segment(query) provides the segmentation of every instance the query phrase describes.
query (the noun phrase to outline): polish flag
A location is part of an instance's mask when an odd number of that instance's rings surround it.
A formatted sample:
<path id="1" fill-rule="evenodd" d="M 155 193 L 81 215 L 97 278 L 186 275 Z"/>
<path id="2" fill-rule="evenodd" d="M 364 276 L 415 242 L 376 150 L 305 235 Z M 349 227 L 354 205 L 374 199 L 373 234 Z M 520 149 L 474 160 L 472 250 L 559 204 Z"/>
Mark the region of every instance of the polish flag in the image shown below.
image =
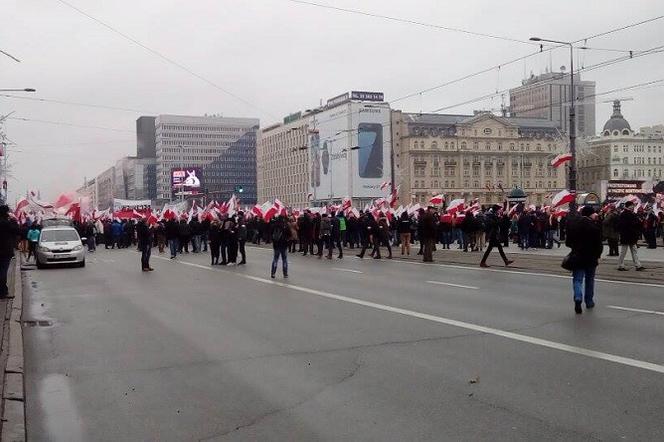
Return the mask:
<path id="1" fill-rule="evenodd" d="M 396 187 L 391 194 L 390 199 L 390 203 L 389 201 L 390 208 L 395 208 L 398 201 L 398 187 Z"/>
<path id="2" fill-rule="evenodd" d="M 575 199 L 575 194 L 570 192 L 567 190 L 563 190 L 558 193 L 552 198 L 552 202 L 551 207 L 555 208 L 574 201 Z"/>
<path id="3" fill-rule="evenodd" d="M 435 206 L 438 206 L 444 203 L 445 202 L 445 198 L 442 193 L 439 195 L 437 195 L 433 197 L 428 201 Z"/>
<path id="4" fill-rule="evenodd" d="M 380 186 L 381 191 L 382 190 L 385 190 L 389 185 L 391 183 L 386 182 L 382 182 Z"/>
<path id="5" fill-rule="evenodd" d="M 555 157 L 551 162 L 551 166 L 556 168 L 566 163 L 571 161 L 573 158 L 571 153 L 564 153 Z"/>
<path id="6" fill-rule="evenodd" d="M 262 217 L 263 215 L 262 209 L 260 205 L 256 204 L 251 210 L 251 212 L 253 215 Z"/>
<path id="7" fill-rule="evenodd" d="M 30 204 L 29 200 L 26 198 L 24 198 L 18 201 L 14 212 L 17 216 L 21 213 L 22 213 L 24 208 L 29 206 Z"/>
<path id="8" fill-rule="evenodd" d="M 465 200 L 463 199 L 454 199 L 456 200 L 452 200 L 447 208 L 447 212 L 451 214 L 453 214 L 457 212 L 463 211 L 464 206 L 465 204 Z"/>
<path id="9" fill-rule="evenodd" d="M 76 198 L 76 194 L 74 193 L 68 192 L 70 193 L 64 193 L 59 196 L 54 205 L 56 209 L 59 209 L 60 207 L 71 206 Z"/>
<path id="10" fill-rule="evenodd" d="M 564 208 L 560 209 L 557 209 L 553 214 L 555 217 L 560 218 L 565 217 L 569 212 L 569 210 Z"/>
<path id="11" fill-rule="evenodd" d="M 409 215 L 416 214 L 420 211 L 419 210 L 421 207 L 419 203 L 414 204 L 416 205 L 409 206 L 411 207 L 407 209 L 407 211 Z"/>
<path id="12" fill-rule="evenodd" d="M 275 198 L 274 202 L 271 207 L 267 211 L 264 215 L 265 221 L 269 222 L 275 215 L 281 214 L 282 210 L 284 206 L 280 200 L 276 199 Z"/>
<path id="13" fill-rule="evenodd" d="M 345 197 L 342 202 L 341 209 L 345 211 L 345 210 L 349 209 L 352 205 L 352 199 L 349 197 Z"/>
<path id="14" fill-rule="evenodd" d="M 510 218 L 515 214 L 521 211 L 522 207 L 523 207 L 522 203 L 519 203 L 515 205 L 509 210 L 508 215 Z"/>

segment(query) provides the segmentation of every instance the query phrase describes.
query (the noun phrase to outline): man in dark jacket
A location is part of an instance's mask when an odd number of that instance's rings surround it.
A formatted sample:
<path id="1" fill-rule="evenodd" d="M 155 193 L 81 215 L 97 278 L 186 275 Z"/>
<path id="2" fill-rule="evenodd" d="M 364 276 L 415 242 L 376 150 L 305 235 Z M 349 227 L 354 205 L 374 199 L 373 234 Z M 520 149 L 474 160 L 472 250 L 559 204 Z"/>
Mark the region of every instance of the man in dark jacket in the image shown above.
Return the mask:
<path id="1" fill-rule="evenodd" d="M 633 202 L 629 201 L 624 204 L 624 209 L 618 217 L 617 225 L 617 229 L 620 235 L 621 248 L 618 263 L 618 270 L 623 271 L 628 271 L 624 265 L 624 261 L 628 248 L 630 251 L 637 271 L 641 271 L 645 269 L 641 264 L 638 255 L 636 245 L 641 236 L 642 224 L 637 215 L 633 212 L 634 206 Z"/>
<path id="2" fill-rule="evenodd" d="M 499 206 L 493 206 L 487 213 L 485 216 L 485 228 L 487 232 L 488 240 L 488 246 L 484 254 L 479 267 L 489 267 L 486 263 L 491 251 L 494 247 L 498 248 L 499 253 L 505 264 L 505 266 L 508 266 L 514 262 L 508 259 L 505 254 L 502 247 L 500 238 L 501 236 L 501 229 L 500 222 L 496 213 L 499 209 Z"/>
<path id="3" fill-rule="evenodd" d="M 13 220 L 9 218 L 9 207 L 3 204 L 0 208 L 0 299 L 6 298 L 9 293 L 7 285 L 7 276 L 10 264 L 17 244 L 20 231 L 18 224 Z"/>
<path id="4" fill-rule="evenodd" d="M 421 220 L 421 241 L 423 244 L 423 262 L 433 262 L 433 248 L 435 243 L 436 233 L 436 224 L 432 206 L 428 208 Z"/>
<path id="5" fill-rule="evenodd" d="M 608 256 L 619 256 L 619 233 L 617 229 L 618 215 L 614 207 L 613 206 L 609 206 L 605 217 L 602 223 L 602 227 L 603 237 L 607 240 L 609 248 L 609 252 Z"/>
<path id="6" fill-rule="evenodd" d="M 171 254 L 171 259 L 175 259 L 177 255 L 179 247 L 179 227 L 177 222 L 174 218 L 167 221 L 165 228 L 166 238 L 168 242 Z"/>
<path id="7" fill-rule="evenodd" d="M 359 229 L 361 229 L 362 239 L 362 248 L 360 254 L 356 255 L 360 258 L 363 258 L 366 251 L 368 247 L 372 245 L 373 236 L 378 234 L 378 225 L 372 214 L 368 211 L 364 214 L 363 214 L 358 225 Z"/>
<path id="8" fill-rule="evenodd" d="M 290 229 L 284 217 L 280 216 L 275 217 L 270 224 L 270 235 L 274 253 L 271 269 L 271 278 L 275 278 L 279 259 L 281 256 L 282 264 L 283 277 L 288 279 L 288 272 L 287 251 L 290 238 Z"/>
<path id="9" fill-rule="evenodd" d="M 146 221 L 142 219 L 136 226 L 136 230 L 138 242 L 138 247 L 141 252 L 141 259 L 142 271 L 146 272 L 155 270 L 149 264 L 154 237 L 152 227 L 148 225 Z"/>
<path id="10" fill-rule="evenodd" d="M 586 309 L 591 309 L 595 306 L 594 297 L 594 283 L 596 267 L 603 250 L 601 228 L 593 209 L 589 206 L 584 206 L 581 211 L 581 216 L 570 214 L 567 225 L 567 232 L 566 245 L 572 249 L 568 257 L 569 265 L 572 271 L 572 276 L 575 310 L 577 314 L 582 313 L 582 301 L 585 301 Z M 585 278 L 585 294 L 583 287 Z"/>

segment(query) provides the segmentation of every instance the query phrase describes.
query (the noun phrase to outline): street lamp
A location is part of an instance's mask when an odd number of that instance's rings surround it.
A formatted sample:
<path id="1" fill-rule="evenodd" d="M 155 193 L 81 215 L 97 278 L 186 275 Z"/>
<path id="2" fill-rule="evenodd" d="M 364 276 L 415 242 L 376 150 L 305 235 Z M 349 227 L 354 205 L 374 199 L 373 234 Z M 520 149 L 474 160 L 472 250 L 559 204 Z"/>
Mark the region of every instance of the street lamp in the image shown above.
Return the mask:
<path id="1" fill-rule="evenodd" d="M 0 92 L 36 92 L 36 89 L 32 88 L 25 88 L 21 89 L 0 89 Z"/>
<path id="2" fill-rule="evenodd" d="M 572 43 L 535 37 L 531 37 L 529 40 L 539 42 L 546 42 L 570 46 L 570 100 L 569 123 L 569 130 L 570 152 L 572 159 L 570 163 L 569 176 L 568 183 L 569 191 L 575 194 L 575 198 L 569 205 L 571 215 L 572 214 L 576 213 L 576 201 L 577 179 L 576 154 L 576 132 L 575 109 L 574 75 L 574 68 L 573 53 L 574 47 Z"/>

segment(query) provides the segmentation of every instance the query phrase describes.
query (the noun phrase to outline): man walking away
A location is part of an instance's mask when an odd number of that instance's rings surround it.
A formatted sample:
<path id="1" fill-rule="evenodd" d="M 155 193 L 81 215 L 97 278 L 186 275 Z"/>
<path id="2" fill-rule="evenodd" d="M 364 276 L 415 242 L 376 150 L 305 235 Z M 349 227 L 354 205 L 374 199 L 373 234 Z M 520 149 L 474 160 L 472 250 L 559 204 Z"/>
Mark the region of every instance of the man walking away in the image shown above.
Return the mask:
<path id="1" fill-rule="evenodd" d="M 166 234 L 165 227 L 163 223 L 164 222 L 159 222 L 156 228 L 155 229 L 155 233 L 157 241 L 158 250 L 160 254 L 163 254 L 164 252 L 166 241 Z"/>
<path id="2" fill-rule="evenodd" d="M 85 235 L 87 243 L 88 251 L 92 253 L 96 251 L 96 230 L 94 222 L 91 220 L 86 223 L 85 230 Z"/>
<path id="3" fill-rule="evenodd" d="M 175 259 L 177 255 L 179 247 L 179 227 L 178 222 L 172 219 L 167 221 L 165 229 L 166 234 L 166 238 L 168 241 L 169 246 L 171 255 L 171 259 Z"/>
<path id="4" fill-rule="evenodd" d="M 31 256 L 35 256 L 36 260 L 36 249 L 39 241 L 40 235 L 40 231 L 39 227 L 36 222 L 33 222 L 29 230 L 27 235 L 28 243 L 28 254 L 27 261 L 30 261 Z"/>
<path id="5" fill-rule="evenodd" d="M 582 314 L 582 301 L 585 301 L 586 309 L 591 309 L 595 306 L 594 297 L 594 284 L 596 268 L 603 249 L 600 224 L 597 220 L 597 216 L 591 206 L 584 206 L 581 211 L 581 216 L 571 213 L 568 220 L 566 245 L 572 249 L 568 257 L 568 264 L 566 268 L 572 270 L 572 277 L 574 300 L 574 309 L 577 314 Z M 585 294 L 583 288 L 585 278 Z"/>
<path id="6" fill-rule="evenodd" d="M 398 229 L 401 245 L 401 255 L 405 254 L 410 255 L 410 248 L 411 226 L 411 221 L 406 210 L 401 215 L 399 220 Z"/>
<path id="7" fill-rule="evenodd" d="M 328 259 L 331 259 L 332 255 L 331 248 L 332 247 L 331 240 L 332 226 L 329 218 L 327 214 L 323 214 L 320 223 L 320 231 L 318 251 L 318 255 L 319 259 L 322 258 L 323 249 L 324 247 L 328 248 L 329 252 Z"/>
<path id="8" fill-rule="evenodd" d="M 153 228 L 147 224 L 146 220 L 141 219 L 136 227 L 138 243 L 138 247 L 141 252 L 141 263 L 143 272 L 152 271 L 155 270 L 151 267 L 149 262 L 154 239 Z"/>
<path id="9" fill-rule="evenodd" d="M 619 233 L 617 229 L 618 215 L 616 212 L 615 207 L 609 206 L 607 215 L 606 216 L 602 223 L 602 232 L 605 239 L 607 240 L 609 248 L 609 252 L 608 256 L 619 256 Z"/>
<path id="10" fill-rule="evenodd" d="M 220 225 L 218 221 L 214 220 L 211 224 L 208 232 L 211 258 L 211 265 L 218 265 L 219 261 L 221 241 L 221 234 Z"/>
<path id="11" fill-rule="evenodd" d="M 18 224 L 13 220 L 9 218 L 9 207 L 6 205 L 1 205 L 0 208 L 0 299 L 6 298 L 9 293 L 7 285 L 7 276 L 9 268 L 19 236 L 20 231 Z"/>
<path id="12" fill-rule="evenodd" d="M 420 221 L 421 225 L 421 231 L 423 246 L 423 262 L 433 262 L 433 250 L 436 234 L 436 229 L 435 218 L 433 212 L 433 207 L 430 205 Z"/>
<path id="13" fill-rule="evenodd" d="M 287 252 L 288 242 L 290 238 L 290 231 L 285 220 L 282 216 L 278 216 L 272 224 L 271 222 L 271 238 L 273 245 L 274 254 L 271 269 L 271 278 L 275 278 L 279 259 L 281 256 L 282 264 L 283 277 L 288 279 L 288 271 Z"/>
<path id="14" fill-rule="evenodd" d="M 378 226 L 373 216 L 368 211 L 362 215 L 358 225 L 361 230 L 362 246 L 361 252 L 357 255 L 359 258 L 363 258 L 366 251 L 369 246 L 372 245 L 372 237 L 377 235 Z"/>
<path id="15" fill-rule="evenodd" d="M 627 201 L 623 210 L 620 214 L 618 218 L 617 228 L 620 235 L 621 248 L 618 263 L 618 270 L 623 271 L 628 271 L 624 265 L 624 260 L 628 249 L 630 250 L 632 257 L 634 263 L 637 271 L 641 271 L 645 269 L 640 263 L 636 245 L 641 235 L 641 229 L 642 225 L 637 215 L 633 212 L 634 206 L 634 202 Z"/>
<path id="16" fill-rule="evenodd" d="M 237 238 L 238 242 L 239 252 L 241 256 L 241 260 L 237 265 L 242 265 L 246 264 L 246 253 L 245 246 L 248 236 L 248 228 L 245 217 L 243 212 L 239 212 L 237 230 Z"/>
<path id="17" fill-rule="evenodd" d="M 506 267 L 513 263 L 513 261 L 507 258 L 503 250 L 500 239 L 501 238 L 500 231 L 500 222 L 496 214 L 499 209 L 499 206 L 492 206 L 485 216 L 485 226 L 487 230 L 488 239 L 489 243 L 479 266 L 484 268 L 489 267 L 486 262 L 493 248 L 497 247 L 500 255 L 504 262 Z"/>
<path id="18" fill-rule="evenodd" d="M 343 252 L 341 244 L 341 240 L 340 221 L 333 211 L 330 216 L 331 232 L 328 248 L 328 254 L 327 258 L 330 259 L 332 258 L 333 251 L 336 246 L 339 250 L 338 258 L 341 259 L 343 258 Z"/>

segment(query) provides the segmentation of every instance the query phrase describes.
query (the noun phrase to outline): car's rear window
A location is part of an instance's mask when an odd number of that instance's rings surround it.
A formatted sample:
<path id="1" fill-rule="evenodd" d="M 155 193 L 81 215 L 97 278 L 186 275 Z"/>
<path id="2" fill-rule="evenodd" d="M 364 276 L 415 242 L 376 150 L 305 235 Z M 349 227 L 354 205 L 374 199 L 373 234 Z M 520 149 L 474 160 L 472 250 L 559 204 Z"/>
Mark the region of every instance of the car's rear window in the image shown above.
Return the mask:
<path id="1" fill-rule="evenodd" d="M 72 241 L 76 241 L 80 239 L 76 231 L 72 230 L 46 230 L 41 232 L 41 241 L 44 242 Z"/>

